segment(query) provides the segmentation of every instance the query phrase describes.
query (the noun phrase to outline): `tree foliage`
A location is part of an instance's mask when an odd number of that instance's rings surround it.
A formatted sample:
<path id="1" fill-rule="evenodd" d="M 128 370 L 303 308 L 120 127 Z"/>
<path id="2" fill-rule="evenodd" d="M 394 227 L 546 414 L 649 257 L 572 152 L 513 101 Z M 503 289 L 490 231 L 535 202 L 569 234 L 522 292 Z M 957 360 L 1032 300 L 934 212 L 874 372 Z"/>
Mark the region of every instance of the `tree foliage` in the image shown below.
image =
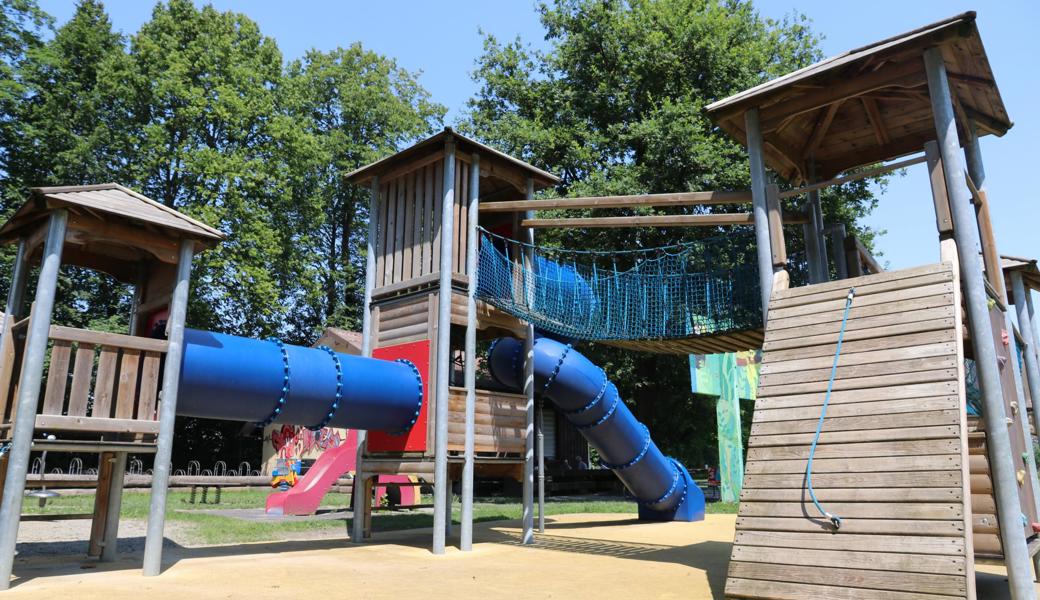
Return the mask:
<path id="1" fill-rule="evenodd" d="M 797 15 L 781 21 L 763 18 L 748 0 L 556 0 L 539 6 L 548 49 L 536 51 L 519 39 L 505 42 L 487 35 L 473 77 L 480 87 L 461 126 L 484 140 L 563 177 L 555 194 L 588 195 L 747 189 L 750 185 L 746 151 L 712 123 L 703 110 L 712 102 L 819 60 L 818 39 L 805 18 Z M 605 366 L 639 417 L 647 422 L 661 445 L 695 465 L 714 460 L 714 406 L 709 400 L 691 397 L 687 357 L 646 355 L 596 345 L 586 350 Z M 739 230 L 695 230 L 658 228 L 584 231 L 565 230 L 540 233 L 541 243 L 602 250 L 653 247 L 697 237 L 723 236 L 714 246 L 733 263 L 754 260 L 753 237 Z M 872 209 L 873 199 L 865 186 L 855 186 L 824 200 L 826 218 L 856 230 L 856 219 Z M 652 209 L 612 211 L 618 215 L 652 213 Z M 792 246 L 800 245 L 800 232 L 789 231 Z"/>

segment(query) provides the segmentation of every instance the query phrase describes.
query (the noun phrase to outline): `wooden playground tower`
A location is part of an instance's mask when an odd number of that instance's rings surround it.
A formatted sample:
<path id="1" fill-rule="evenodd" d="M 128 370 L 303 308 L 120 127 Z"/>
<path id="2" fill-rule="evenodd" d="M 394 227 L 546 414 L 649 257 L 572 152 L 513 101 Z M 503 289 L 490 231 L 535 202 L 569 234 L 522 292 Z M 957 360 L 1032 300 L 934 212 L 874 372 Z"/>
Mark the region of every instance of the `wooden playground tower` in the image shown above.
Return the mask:
<path id="1" fill-rule="evenodd" d="M 0 230 L 0 242 L 18 244 L 0 340 L 0 445 L 6 450 L 0 458 L 0 589 L 8 588 L 31 451 L 99 453 L 100 461 L 88 554 L 107 560 L 114 560 L 124 476 L 128 454 L 156 453 L 152 492 L 152 514 L 164 515 L 185 313 L 192 256 L 225 238 L 218 231 L 117 184 L 35 188 L 30 198 Z M 135 289 L 128 335 L 52 325 L 59 270 L 64 263 L 102 272 Z M 156 574 L 163 535 L 163 518 L 149 520 L 148 553 L 154 558 L 151 573 Z M 167 308 L 166 339 L 154 339 L 149 330 L 148 315 Z M 37 288 L 26 310 L 26 285 L 36 266 Z"/>

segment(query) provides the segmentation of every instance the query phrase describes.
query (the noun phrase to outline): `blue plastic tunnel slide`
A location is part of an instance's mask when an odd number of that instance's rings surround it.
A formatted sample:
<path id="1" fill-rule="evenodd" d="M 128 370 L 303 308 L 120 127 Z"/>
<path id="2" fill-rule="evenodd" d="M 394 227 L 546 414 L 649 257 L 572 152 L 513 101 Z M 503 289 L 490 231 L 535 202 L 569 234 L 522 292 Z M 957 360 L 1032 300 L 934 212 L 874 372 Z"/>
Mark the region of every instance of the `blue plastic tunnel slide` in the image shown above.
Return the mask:
<path id="1" fill-rule="evenodd" d="M 421 376 L 415 366 L 405 361 L 387 361 L 337 353 L 328 348 L 309 348 L 191 329 L 186 329 L 177 410 L 178 415 L 228 420 L 388 431 L 392 433 L 408 431 L 415 422 L 423 401 Z"/>
<path id="2" fill-rule="evenodd" d="M 615 386 L 607 378 L 605 372 L 571 347 L 549 338 L 538 338 L 534 345 L 535 391 L 552 401 L 598 452 L 603 463 L 613 470 L 639 502 L 639 518 L 646 520 L 670 520 L 693 521 L 704 520 L 705 504 L 703 494 L 684 466 L 674 459 L 664 455 L 651 440 L 647 427 L 638 421 L 621 399 Z M 520 390 L 523 374 L 523 343 L 513 338 L 501 338 L 494 343 L 489 352 L 489 366 L 492 377 L 504 387 Z"/>

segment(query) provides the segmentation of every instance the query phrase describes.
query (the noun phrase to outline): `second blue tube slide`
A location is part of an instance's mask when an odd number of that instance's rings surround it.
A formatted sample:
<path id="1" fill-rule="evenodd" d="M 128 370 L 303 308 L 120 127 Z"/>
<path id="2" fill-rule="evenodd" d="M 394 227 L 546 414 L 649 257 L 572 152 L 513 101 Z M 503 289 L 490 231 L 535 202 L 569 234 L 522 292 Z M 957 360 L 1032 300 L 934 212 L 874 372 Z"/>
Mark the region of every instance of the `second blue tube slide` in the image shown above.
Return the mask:
<path id="1" fill-rule="evenodd" d="M 702 492 L 679 462 L 664 455 L 653 442 L 646 427 L 635 418 L 603 371 L 570 346 L 548 338 L 538 338 L 534 345 L 534 378 L 535 392 L 551 400 L 597 451 L 604 465 L 611 468 L 640 502 L 640 518 L 656 520 L 676 520 L 695 521 L 704 519 L 704 500 Z M 517 339 L 503 338 L 496 341 L 489 352 L 489 366 L 492 377 L 501 385 L 516 390 L 520 390 L 523 377 L 523 343 Z"/>
<path id="2" fill-rule="evenodd" d="M 275 408 L 282 407 L 271 422 L 311 426 L 323 424 L 331 427 L 404 432 L 414 424 L 422 403 L 422 381 L 416 368 L 409 363 L 381 360 L 298 346 L 186 328 L 177 415 L 264 423 L 273 416 Z"/>

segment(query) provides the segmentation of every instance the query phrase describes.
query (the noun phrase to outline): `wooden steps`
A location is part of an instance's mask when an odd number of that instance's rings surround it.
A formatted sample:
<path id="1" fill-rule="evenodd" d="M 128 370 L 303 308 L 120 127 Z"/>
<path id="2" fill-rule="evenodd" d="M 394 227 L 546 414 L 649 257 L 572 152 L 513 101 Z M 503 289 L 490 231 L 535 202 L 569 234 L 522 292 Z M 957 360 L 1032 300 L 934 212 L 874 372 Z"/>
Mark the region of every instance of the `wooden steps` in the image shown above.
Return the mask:
<path id="1" fill-rule="evenodd" d="M 725 592 L 727 597 L 796 600 L 821 598 L 864 599 L 884 598 L 927 599 L 974 597 L 972 503 L 988 506 L 985 495 L 974 497 L 969 490 L 969 462 L 973 462 L 972 481 L 986 455 L 968 455 L 967 430 L 964 414 L 963 357 L 957 276 L 949 264 L 938 264 L 775 292 L 770 304 L 762 364 L 736 532 Z M 805 485 L 806 464 L 825 393 L 848 288 L 856 288 L 830 404 L 814 460 L 813 486 L 823 506 L 844 519 L 839 532 L 813 506 Z"/>

